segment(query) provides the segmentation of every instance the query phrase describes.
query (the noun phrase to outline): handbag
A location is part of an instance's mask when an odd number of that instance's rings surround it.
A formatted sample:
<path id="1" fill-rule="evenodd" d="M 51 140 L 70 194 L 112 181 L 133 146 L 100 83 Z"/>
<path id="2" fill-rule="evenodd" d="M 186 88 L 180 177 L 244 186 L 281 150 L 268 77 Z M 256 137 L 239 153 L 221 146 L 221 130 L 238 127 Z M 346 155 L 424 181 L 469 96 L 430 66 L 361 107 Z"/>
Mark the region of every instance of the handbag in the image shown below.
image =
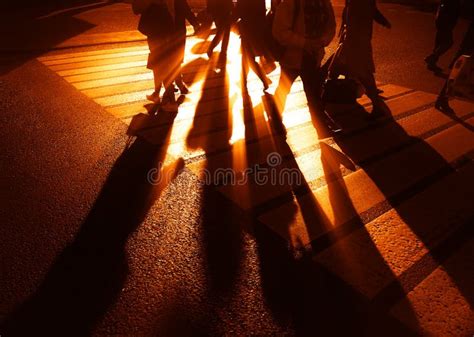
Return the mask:
<path id="1" fill-rule="evenodd" d="M 340 53 L 343 43 L 341 41 L 332 57 L 328 69 L 326 78 L 323 83 L 321 97 L 324 102 L 339 104 L 355 104 L 357 99 L 361 97 L 364 93 L 364 90 L 360 82 L 352 78 L 346 76 L 342 78 L 339 77 L 335 78 L 332 77 L 332 73 L 336 60 Z"/>
<path id="2" fill-rule="evenodd" d="M 328 78 L 323 82 L 322 99 L 323 101 L 328 103 L 345 104 L 352 104 L 356 103 L 356 100 L 361 97 L 364 91 L 361 87 L 360 83 L 354 79 L 348 78 L 338 78 L 334 79 Z"/>

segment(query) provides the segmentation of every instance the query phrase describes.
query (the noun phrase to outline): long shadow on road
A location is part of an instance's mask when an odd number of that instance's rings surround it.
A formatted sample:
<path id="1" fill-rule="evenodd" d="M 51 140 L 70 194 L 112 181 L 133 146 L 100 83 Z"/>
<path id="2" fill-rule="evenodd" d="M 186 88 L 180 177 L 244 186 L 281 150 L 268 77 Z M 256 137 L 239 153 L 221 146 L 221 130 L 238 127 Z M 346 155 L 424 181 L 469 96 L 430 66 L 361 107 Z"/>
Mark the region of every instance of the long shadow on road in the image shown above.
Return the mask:
<path id="1" fill-rule="evenodd" d="M 456 174 L 457 164 L 461 169 L 463 164 L 450 163 L 425 140 L 409 135 L 393 117 L 389 115 L 372 128 L 364 131 L 353 137 L 336 137 L 335 141 L 342 151 L 346 155 L 364 172 L 386 199 L 386 205 L 377 205 L 382 213 L 392 208 L 400 218 L 424 245 L 429 253 L 397 277 L 389 277 L 390 282 L 372 299 L 372 304 L 376 310 L 387 311 L 398 303 L 402 303 L 399 309 L 410 314 L 411 328 L 416 328 L 418 324 L 408 301 L 398 302 L 404 299 L 410 291 L 431 273 L 433 269 L 441 265 L 454 282 L 467 301 L 472 304 L 474 300 L 472 296 L 472 287 L 466 284 L 465 277 L 455 268 L 445 263 L 449 256 L 472 236 L 472 227 L 465 223 L 457 223 L 454 227 L 441 224 L 433 225 L 430 220 L 430 213 L 426 214 L 425 209 L 442 207 L 423 203 L 417 207 L 414 198 L 439 180 Z M 367 120 L 367 113 L 363 107 L 357 105 L 346 118 L 346 126 L 362 124 Z M 379 253 L 376 246 L 374 251 L 359 262 L 370 266 L 381 273 L 386 267 L 377 262 Z M 364 223 L 345 225 L 346 233 L 351 233 L 354 229 L 365 227 Z M 426 264 L 427 256 L 436 262 L 430 267 Z M 410 249 L 399 245 L 398 249 Z M 373 131 L 380 127 L 383 132 Z M 437 200 L 442 200 L 443 196 L 439 195 Z M 386 226 L 397 224 L 388 222 Z M 348 272 L 354 268 L 347 268 Z"/>
<path id="2" fill-rule="evenodd" d="M 187 137 L 186 141 L 189 148 L 199 148 L 204 151 L 205 163 L 199 171 L 198 175 L 203 184 L 202 188 L 201 221 L 203 230 L 202 245 L 206 257 L 207 295 L 210 302 L 214 304 L 213 309 L 217 312 L 224 309 L 229 299 L 240 271 L 240 265 L 242 261 L 242 232 L 232 205 L 222 198 L 216 190 L 221 185 L 229 183 L 233 177 L 227 174 L 233 165 L 231 138 L 232 134 L 232 118 L 231 109 L 236 97 L 229 97 L 229 80 L 226 74 L 225 60 L 219 59 L 222 68 L 220 73 L 216 73 L 214 67 L 216 60 L 216 55 L 214 55 L 208 68 L 202 89 L 202 95 L 197 105 L 192 127 Z M 221 156 L 215 156 L 217 152 Z M 216 96 L 221 99 L 215 100 Z"/>
<path id="3" fill-rule="evenodd" d="M 254 222 L 254 233 L 257 243 L 260 262 L 263 292 L 276 321 L 283 326 L 289 326 L 298 336 L 342 336 L 347 335 L 356 336 L 379 335 L 383 331 L 385 336 L 410 335 L 410 332 L 401 327 L 385 315 L 371 312 L 369 301 L 344 281 L 315 260 L 310 248 L 298 243 L 298 235 L 292 228 L 299 208 L 305 226 L 304 231 L 314 238 L 330 231 L 329 222 L 304 175 L 301 171 L 290 147 L 284 138 L 277 112 L 267 111 L 267 115 L 272 116 L 274 148 L 270 151 L 285 155 L 281 167 L 273 167 L 280 178 L 284 176 L 282 172 L 290 170 L 292 179 L 279 181 L 278 185 L 267 183 L 263 190 L 290 191 L 292 202 L 286 204 L 284 219 L 279 218 L 279 228 L 283 233 L 284 240 L 266 225 L 258 221 Z M 337 224 L 339 215 L 350 216 L 352 223 L 357 223 L 363 228 L 362 221 L 351 200 L 340 169 L 340 165 L 351 161 L 345 155 L 324 143 L 320 143 L 321 155 L 321 162 L 327 184 L 329 202 L 336 218 L 332 220 Z M 349 273 L 357 274 L 352 265 L 351 257 L 358 253 L 371 257 L 370 263 L 379 271 L 392 279 L 396 279 L 365 229 L 360 239 L 363 243 L 358 252 L 350 251 L 350 247 L 339 246 L 335 252 L 337 261 L 346 266 Z M 315 252 L 321 247 L 312 247 Z M 249 192 L 249 198 L 256 193 Z M 331 239 L 337 241 L 337 236 Z M 363 280 L 365 275 L 359 275 Z"/>
<path id="4" fill-rule="evenodd" d="M 160 164 L 165 158 L 168 142 L 158 145 L 153 145 L 138 137 L 123 153 L 117 160 L 93 206 L 74 240 L 67 246 L 54 263 L 36 292 L 5 320 L 1 329 L 2 335 L 11 336 L 86 336 L 91 334 L 111 305 L 117 300 L 128 274 L 128 270 L 125 247 L 128 238 L 141 224 L 160 193 L 169 181 L 167 179 L 157 180 L 157 171 L 154 175 L 155 179 L 150 180 L 150 172 L 162 168 Z M 175 115 L 161 115 L 168 119 L 170 129 Z M 173 178 L 163 168 L 160 173 L 162 177 Z"/>

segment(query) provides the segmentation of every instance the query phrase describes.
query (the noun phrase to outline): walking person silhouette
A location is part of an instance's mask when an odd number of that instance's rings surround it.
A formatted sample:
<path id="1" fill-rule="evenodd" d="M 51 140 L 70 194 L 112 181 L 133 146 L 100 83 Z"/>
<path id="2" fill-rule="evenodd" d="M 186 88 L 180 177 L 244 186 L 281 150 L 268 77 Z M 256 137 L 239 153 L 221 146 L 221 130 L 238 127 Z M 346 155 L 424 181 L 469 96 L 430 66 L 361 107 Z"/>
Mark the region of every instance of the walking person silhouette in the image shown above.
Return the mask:
<path id="1" fill-rule="evenodd" d="M 232 21 L 233 1 L 231 0 L 207 0 L 207 10 L 210 15 L 215 23 L 216 27 L 216 33 L 207 51 L 208 56 L 210 59 L 216 46 L 222 41 L 221 50 L 221 57 L 225 59 L 226 55 L 229 41 L 230 30 Z"/>
<path id="2" fill-rule="evenodd" d="M 459 18 L 461 7 L 461 0 L 441 0 L 437 11 L 435 23 L 436 29 L 435 44 L 432 53 L 424 59 L 429 70 L 436 72 L 440 72 L 441 68 L 437 65 L 438 59 L 452 47 L 453 43 L 453 31 Z"/>
<path id="3" fill-rule="evenodd" d="M 375 71 L 371 41 L 373 32 L 373 23 L 374 21 L 386 28 L 391 28 L 391 24 L 377 8 L 375 0 L 362 0 L 356 1 L 346 0 L 346 4 L 343 13 L 343 24 L 341 32 L 341 41 L 342 43 L 340 53 L 336 58 L 334 68 L 334 73 L 342 73 L 356 78 L 362 84 L 365 89 L 366 94 L 372 102 L 373 109 L 371 115 L 373 117 L 378 117 L 387 113 L 387 108 L 383 100 L 379 95 L 374 75 Z"/>
<path id="4" fill-rule="evenodd" d="M 240 20 L 239 27 L 241 37 L 242 53 L 242 69 L 243 87 L 245 91 L 247 88 L 247 76 L 250 67 L 252 69 L 262 82 L 264 91 L 267 90 L 271 81 L 265 74 L 261 66 L 257 63 L 255 58 L 258 56 L 262 58 L 269 54 L 266 48 L 265 34 L 265 30 L 260 28 L 262 24 L 266 19 L 266 7 L 265 0 L 238 0 L 236 10 L 237 16 Z"/>
<path id="5" fill-rule="evenodd" d="M 177 62 L 179 63 L 177 73 L 175 77 L 175 82 L 179 89 L 181 94 L 187 94 L 189 91 L 183 80 L 182 72 L 181 67 L 184 61 L 185 52 L 186 36 L 187 31 L 186 28 L 186 20 L 193 26 L 194 30 L 194 34 L 197 34 L 200 29 L 200 24 L 195 16 L 186 0 L 174 0 L 174 6 L 175 18 L 174 16 L 177 45 Z"/>
<path id="6" fill-rule="evenodd" d="M 152 101 L 158 104 L 162 103 L 162 109 L 172 108 L 175 103 L 173 79 L 173 74 L 170 70 L 170 61 L 172 57 L 172 53 L 176 48 L 176 43 L 173 38 L 174 34 L 174 19 L 167 5 L 166 0 L 134 0 L 132 7 L 134 13 L 140 15 L 138 30 L 146 36 L 150 52 L 148 56 L 147 67 L 153 71 L 154 84 L 155 90 L 151 95 L 147 95 L 147 99 Z M 161 100 L 160 98 L 160 92 L 163 86 L 166 89 Z"/>
<path id="7" fill-rule="evenodd" d="M 272 32 L 274 37 L 285 49 L 280 59 L 281 73 L 278 86 L 274 96 L 277 109 L 280 114 L 284 111 L 287 96 L 296 78 L 301 77 L 309 108 L 313 121 L 318 127 L 327 128 L 326 118 L 321 100 L 321 80 L 320 65 L 324 55 L 324 47 L 328 45 L 334 37 L 336 24 L 333 10 L 330 0 L 283 0 L 276 9 Z"/>
<path id="8" fill-rule="evenodd" d="M 473 18 L 460 46 L 456 54 L 451 63 L 451 68 L 458 58 L 462 55 L 467 55 L 472 57 L 474 53 L 474 18 Z M 436 109 L 449 114 L 453 114 L 454 113 L 453 109 L 449 106 L 448 87 L 449 81 L 449 77 L 445 82 L 439 94 L 435 103 Z"/>
<path id="9" fill-rule="evenodd" d="M 138 30 L 147 36 L 147 41 L 150 51 L 148 58 L 147 67 L 153 71 L 154 85 L 155 88 L 153 94 L 147 95 L 147 99 L 159 105 L 161 110 L 173 112 L 177 110 L 177 105 L 174 92 L 174 82 L 176 81 L 182 93 L 187 93 L 187 89 L 182 81 L 181 70 L 181 65 L 184 59 L 184 55 L 186 36 L 186 28 L 185 21 L 186 19 L 192 23 L 196 30 L 198 26 L 197 20 L 187 4 L 186 0 L 135 0 L 132 5 L 134 13 L 141 15 Z M 160 93 L 163 86 L 165 90 L 161 99 Z"/>

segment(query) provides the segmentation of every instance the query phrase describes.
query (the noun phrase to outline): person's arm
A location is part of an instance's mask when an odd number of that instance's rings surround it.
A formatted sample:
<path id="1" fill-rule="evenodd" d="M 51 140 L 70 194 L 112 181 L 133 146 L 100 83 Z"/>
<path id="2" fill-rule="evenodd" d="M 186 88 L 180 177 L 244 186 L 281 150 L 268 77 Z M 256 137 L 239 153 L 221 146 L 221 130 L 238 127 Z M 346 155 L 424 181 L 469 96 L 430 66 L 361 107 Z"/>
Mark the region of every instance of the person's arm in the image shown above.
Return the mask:
<path id="1" fill-rule="evenodd" d="M 387 28 L 391 28 L 391 24 L 385 16 L 380 12 L 378 8 L 376 8 L 374 18 L 375 22 Z"/>
<path id="2" fill-rule="evenodd" d="M 295 0 L 284 0 L 277 8 L 274 20 L 272 29 L 272 33 L 274 37 L 282 46 L 289 47 L 294 47 L 302 49 L 305 47 L 306 41 L 305 36 L 294 32 L 293 21 L 295 6 Z"/>

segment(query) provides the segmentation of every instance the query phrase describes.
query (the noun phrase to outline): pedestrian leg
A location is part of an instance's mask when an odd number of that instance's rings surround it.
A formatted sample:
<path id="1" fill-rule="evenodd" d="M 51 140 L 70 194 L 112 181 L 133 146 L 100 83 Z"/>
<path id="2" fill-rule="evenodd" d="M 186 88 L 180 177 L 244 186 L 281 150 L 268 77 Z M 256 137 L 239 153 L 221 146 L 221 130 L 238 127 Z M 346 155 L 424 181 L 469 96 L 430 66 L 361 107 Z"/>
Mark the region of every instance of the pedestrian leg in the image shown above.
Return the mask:
<path id="1" fill-rule="evenodd" d="M 453 43 L 453 33 L 452 29 L 441 28 L 437 30 L 435 41 L 435 46 L 433 51 L 430 55 L 425 58 L 425 61 L 429 70 L 435 71 L 439 71 L 442 69 L 437 66 L 438 59 L 452 47 Z"/>
<path id="2" fill-rule="evenodd" d="M 366 94 L 372 102 L 372 108 L 371 117 L 376 118 L 385 116 L 390 115 L 390 110 L 386 104 L 383 99 L 379 94 L 379 90 L 377 88 L 375 79 L 374 74 L 370 72 L 367 72 L 363 74 L 358 74 L 357 76 L 359 80 L 365 88 Z"/>
<path id="3" fill-rule="evenodd" d="M 230 18 L 226 18 L 222 23 L 221 25 L 223 26 L 222 29 L 223 31 L 222 36 L 221 55 L 226 56 L 228 48 L 230 37 L 231 20 Z"/>
<path id="4" fill-rule="evenodd" d="M 162 76 L 161 72 L 157 69 L 153 69 L 153 73 L 154 85 L 155 89 L 153 93 L 149 95 L 146 95 L 147 100 L 151 101 L 158 104 L 160 103 L 160 94 L 162 86 Z"/>
<path id="5" fill-rule="evenodd" d="M 449 106 L 449 101 L 447 93 L 448 87 L 448 83 L 449 79 L 447 79 L 444 84 L 439 94 L 435 103 L 435 108 L 438 110 L 447 114 L 453 114 L 454 110 Z"/>
<path id="6" fill-rule="evenodd" d="M 274 97 L 277 109 L 279 114 L 282 114 L 285 108 L 286 102 L 287 97 L 291 89 L 292 85 L 298 76 L 298 74 L 295 70 L 286 69 L 282 66 L 279 82 L 275 92 Z"/>
<path id="7" fill-rule="evenodd" d="M 211 58 L 214 50 L 217 45 L 222 41 L 221 50 L 221 55 L 225 55 L 227 51 L 230 35 L 230 23 L 227 19 L 217 18 L 215 20 L 216 29 L 216 33 L 208 49 L 207 54 L 209 58 Z"/>
<path id="8" fill-rule="evenodd" d="M 219 19 L 215 18 L 214 17 L 214 21 L 216 26 L 216 32 L 214 38 L 213 38 L 207 51 L 207 54 L 210 59 L 212 55 L 215 48 L 219 43 L 221 40 L 223 36 L 224 30 L 223 32 L 222 28 L 219 23 Z"/>
<path id="9" fill-rule="evenodd" d="M 474 51 L 474 21 L 472 21 L 462 41 L 459 49 L 451 62 L 450 67 L 451 69 L 454 65 L 454 64 L 458 58 L 462 55 L 472 55 Z"/>
<path id="10" fill-rule="evenodd" d="M 189 93 L 189 90 L 185 83 L 183 79 L 183 76 L 180 69 L 176 78 L 175 77 L 175 82 L 180 91 L 181 95 L 185 95 Z"/>
<path id="11" fill-rule="evenodd" d="M 332 136 L 333 132 L 337 132 L 342 129 L 327 115 L 321 98 L 322 88 L 322 81 L 321 79 L 322 75 L 320 69 L 311 61 L 309 56 L 308 59 L 303 61 L 303 66 L 301 72 L 301 76 L 306 97 L 307 98 L 308 106 L 312 121 L 320 139 L 326 138 Z"/>
<path id="12" fill-rule="evenodd" d="M 249 68 L 253 68 L 252 69 L 262 82 L 264 90 L 265 91 L 268 89 L 270 82 L 260 65 L 256 62 L 254 53 L 248 45 L 248 44 L 243 41 L 242 44 L 242 64 L 243 68 L 242 69 L 245 88 L 247 84 L 247 80 L 248 72 Z"/>

